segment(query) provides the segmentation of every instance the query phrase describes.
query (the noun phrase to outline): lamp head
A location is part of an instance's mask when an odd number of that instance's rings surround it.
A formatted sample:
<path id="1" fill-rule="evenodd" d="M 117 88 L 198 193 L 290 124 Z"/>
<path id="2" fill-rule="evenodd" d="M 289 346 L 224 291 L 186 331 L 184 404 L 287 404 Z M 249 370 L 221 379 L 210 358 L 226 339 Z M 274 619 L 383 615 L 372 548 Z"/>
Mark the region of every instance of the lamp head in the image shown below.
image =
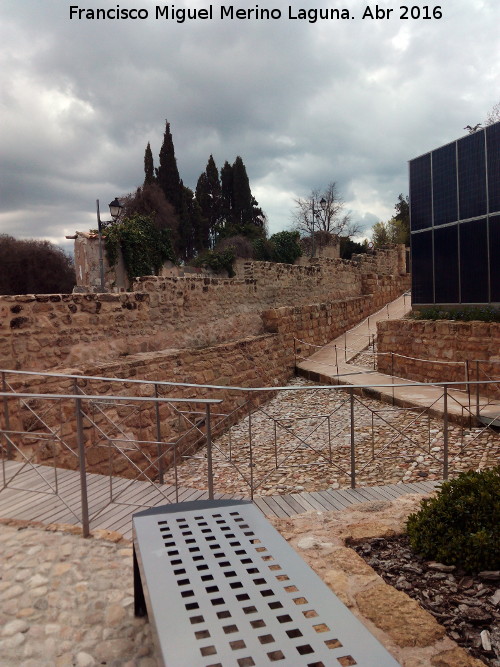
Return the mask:
<path id="1" fill-rule="evenodd" d="M 110 212 L 111 216 L 115 221 L 120 217 L 123 207 L 123 206 L 117 198 L 115 198 L 109 205 Z"/>

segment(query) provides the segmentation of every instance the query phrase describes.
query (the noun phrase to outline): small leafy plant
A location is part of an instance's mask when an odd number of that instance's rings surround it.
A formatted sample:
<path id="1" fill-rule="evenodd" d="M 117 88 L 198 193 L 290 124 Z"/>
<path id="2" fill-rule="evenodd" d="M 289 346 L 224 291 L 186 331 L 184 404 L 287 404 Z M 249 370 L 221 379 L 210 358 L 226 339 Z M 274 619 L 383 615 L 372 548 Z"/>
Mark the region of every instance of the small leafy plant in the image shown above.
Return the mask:
<path id="1" fill-rule="evenodd" d="M 427 308 L 412 312 L 409 316 L 411 319 L 424 320 L 444 320 L 469 321 L 500 322 L 500 311 L 488 306 L 482 307 L 472 307 L 454 310 L 444 310 L 437 308 Z"/>
<path id="2" fill-rule="evenodd" d="M 220 251 L 208 250 L 199 255 L 192 263 L 195 266 L 201 267 L 206 266 L 216 273 L 227 272 L 229 277 L 234 277 L 233 265 L 235 260 L 235 254 L 231 247 Z"/>
<path id="3" fill-rule="evenodd" d="M 125 266 L 128 276 L 131 281 L 138 276 L 157 274 L 166 260 L 174 261 L 175 258 L 170 239 L 170 234 L 167 228 L 159 229 L 155 226 L 153 216 L 136 214 L 121 222 L 108 226 L 105 231 L 106 252 L 110 267 L 115 266 L 118 260 L 118 251 L 121 250 Z"/>
<path id="4" fill-rule="evenodd" d="M 455 479 L 442 484 L 438 493 L 435 497 L 423 500 L 419 512 L 410 515 L 407 521 L 407 531 L 413 550 L 427 559 L 433 560 L 449 565 L 455 565 L 469 572 L 500 569 L 500 466 L 479 472 L 471 471 L 462 473 Z"/>

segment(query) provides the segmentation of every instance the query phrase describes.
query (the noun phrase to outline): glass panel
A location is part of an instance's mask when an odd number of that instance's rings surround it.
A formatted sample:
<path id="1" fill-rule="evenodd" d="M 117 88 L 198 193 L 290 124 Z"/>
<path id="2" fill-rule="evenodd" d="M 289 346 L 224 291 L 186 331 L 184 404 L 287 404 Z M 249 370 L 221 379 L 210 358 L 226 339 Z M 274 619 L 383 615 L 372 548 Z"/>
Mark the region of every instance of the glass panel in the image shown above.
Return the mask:
<path id="1" fill-rule="evenodd" d="M 495 303 L 500 303 L 500 214 L 499 216 L 490 217 L 489 224 L 490 263 L 491 297 L 491 301 Z"/>
<path id="2" fill-rule="evenodd" d="M 434 226 L 448 223 L 456 221 L 458 216 L 457 203 L 457 183 L 456 160 L 456 143 L 452 143 L 437 150 L 432 153 L 433 206 L 434 208 Z"/>
<path id="3" fill-rule="evenodd" d="M 459 276 L 458 253 L 458 225 L 456 225 L 434 230 L 434 264 L 435 286 L 435 299 L 436 303 L 447 304 L 459 303 Z"/>
<path id="4" fill-rule="evenodd" d="M 412 303 L 419 304 L 429 304 L 434 302 L 433 293 L 432 237 L 432 231 L 428 231 L 411 235 L 412 279 Z"/>
<path id="5" fill-rule="evenodd" d="M 460 247 L 461 302 L 477 304 L 488 303 L 488 273 L 487 250 L 487 228 L 486 219 L 459 224 Z"/>
<path id="6" fill-rule="evenodd" d="M 484 132 L 479 131 L 458 141 L 458 162 L 459 184 L 459 213 L 460 219 L 464 219 L 486 215 L 486 176 Z"/>
<path id="7" fill-rule="evenodd" d="M 488 185 L 489 207 L 489 213 L 500 212 L 500 121 L 486 128 L 488 165 Z"/>
<path id="8" fill-rule="evenodd" d="M 410 201 L 411 223 L 411 230 L 418 230 L 432 226 L 432 199 L 431 176 L 431 160 L 430 153 L 410 161 Z"/>

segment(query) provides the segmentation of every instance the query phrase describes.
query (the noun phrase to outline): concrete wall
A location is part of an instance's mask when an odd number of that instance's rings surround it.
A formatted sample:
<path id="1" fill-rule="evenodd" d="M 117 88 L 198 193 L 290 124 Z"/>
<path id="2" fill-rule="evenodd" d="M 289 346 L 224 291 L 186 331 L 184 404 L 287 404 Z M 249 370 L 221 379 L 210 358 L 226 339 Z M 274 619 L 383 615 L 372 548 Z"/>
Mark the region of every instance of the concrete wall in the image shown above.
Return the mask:
<path id="1" fill-rule="evenodd" d="M 101 284 L 100 271 L 99 244 L 98 236 L 96 234 L 77 232 L 74 247 L 75 270 L 77 287 L 82 288 L 86 288 L 91 290 L 99 288 Z M 111 290 L 122 291 L 130 287 L 130 285 L 121 253 L 120 251 L 116 267 L 111 268 L 107 260 L 104 241 L 102 245 L 104 278 L 106 287 Z"/>

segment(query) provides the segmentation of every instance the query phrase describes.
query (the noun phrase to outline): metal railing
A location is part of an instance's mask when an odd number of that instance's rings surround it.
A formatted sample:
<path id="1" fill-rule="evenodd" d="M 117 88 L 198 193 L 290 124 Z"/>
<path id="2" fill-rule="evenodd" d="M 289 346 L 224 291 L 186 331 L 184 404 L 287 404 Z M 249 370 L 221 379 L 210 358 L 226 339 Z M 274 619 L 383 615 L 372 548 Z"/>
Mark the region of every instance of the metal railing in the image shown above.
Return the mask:
<path id="1" fill-rule="evenodd" d="M 39 480 L 36 491 L 57 495 L 88 535 L 91 525 L 113 504 L 135 504 L 131 498 L 134 483 L 139 481 L 155 492 L 152 504 L 178 502 L 182 488 L 207 489 L 209 499 L 218 493 L 249 496 L 317 490 L 325 488 L 429 479 L 445 479 L 465 468 L 492 465 L 500 459 L 500 437 L 488 427 L 500 417 L 500 404 L 481 400 L 471 408 L 462 392 L 456 390 L 465 383 L 402 383 L 382 386 L 397 393 L 405 388 L 434 387 L 436 392 L 424 407 L 383 406 L 370 397 L 381 385 L 338 386 L 294 385 L 283 387 L 247 388 L 1 370 L 0 448 L 2 479 L 0 491 L 16 487 L 26 469 L 34 470 Z M 59 483 L 60 467 L 80 470 L 80 498 L 66 499 Z M 88 492 L 94 481 L 93 473 L 108 474 L 108 495 L 93 507 Z M 472 393 L 478 386 L 499 385 L 500 381 L 483 380 L 466 382 Z M 479 413 L 485 423 L 472 429 L 467 423 Z M 22 464 L 10 473 L 9 459 Z"/>
<path id="2" fill-rule="evenodd" d="M 344 335 L 344 344 L 327 345 L 333 351 L 334 359 L 331 363 L 321 360 L 314 360 L 314 364 L 330 369 L 331 376 L 339 379 L 345 376 L 351 376 L 356 373 L 348 372 L 340 372 L 339 363 L 357 365 L 356 359 L 361 356 L 365 357 L 365 364 L 375 371 L 378 369 L 378 358 L 383 357 L 390 357 L 389 367 L 380 372 L 390 376 L 393 382 L 401 377 L 397 375 L 397 359 L 404 359 L 421 364 L 429 364 L 462 369 L 464 379 L 463 383 L 448 378 L 448 384 L 452 383 L 457 388 L 467 392 L 469 401 L 469 407 L 474 403 L 476 407 L 475 414 L 478 418 L 481 399 L 480 394 L 481 380 L 486 380 L 484 384 L 489 386 L 490 399 L 500 398 L 500 389 L 498 385 L 500 378 L 500 360 L 468 360 L 460 361 L 418 358 L 393 352 L 377 352 L 376 347 L 376 334 L 358 334 L 366 346 L 361 350 L 357 348 L 348 348 L 347 343 L 347 331 Z M 294 338 L 294 352 L 295 366 L 297 367 L 300 362 L 309 360 L 309 356 L 301 356 L 298 352 L 298 344 L 307 346 L 316 350 L 325 349 L 325 346 L 316 345 L 300 339 Z M 498 371 L 493 373 L 492 369 L 497 367 Z M 350 331 L 349 336 L 357 335 Z M 472 384 L 473 379 L 478 382 Z"/>

